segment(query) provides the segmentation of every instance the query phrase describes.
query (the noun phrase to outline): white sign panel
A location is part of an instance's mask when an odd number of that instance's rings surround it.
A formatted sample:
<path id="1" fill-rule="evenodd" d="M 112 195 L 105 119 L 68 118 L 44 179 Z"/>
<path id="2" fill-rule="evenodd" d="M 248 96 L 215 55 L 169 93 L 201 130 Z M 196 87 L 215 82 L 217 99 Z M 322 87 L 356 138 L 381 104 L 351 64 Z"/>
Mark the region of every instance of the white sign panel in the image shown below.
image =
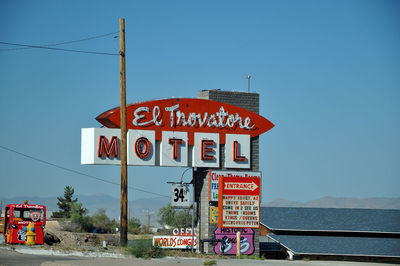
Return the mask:
<path id="1" fill-rule="evenodd" d="M 172 192 L 171 205 L 174 207 L 189 208 L 191 203 L 190 200 L 189 185 L 187 184 L 172 184 Z"/>
<path id="2" fill-rule="evenodd" d="M 227 177 L 244 177 L 242 178 L 249 177 L 256 177 L 261 178 L 261 172 L 248 172 L 228 171 L 218 171 L 210 170 L 209 173 L 209 201 L 218 201 L 218 194 L 219 184 L 218 186 L 219 178 L 220 176 Z"/>
<path id="3" fill-rule="evenodd" d="M 81 141 L 82 139 L 81 148 L 81 164 L 120 164 L 120 129 L 96 128 L 86 128 L 82 130 Z"/>
<path id="4" fill-rule="evenodd" d="M 153 236 L 153 246 L 157 246 L 161 248 L 176 249 L 190 249 L 192 246 L 192 236 Z M 196 248 L 197 244 L 197 237 L 195 236 L 194 235 L 193 240 L 194 248 Z"/>
<path id="5" fill-rule="evenodd" d="M 193 160 L 193 166 L 196 167 L 219 168 L 219 133 L 195 133 L 194 136 Z"/>
<path id="6" fill-rule="evenodd" d="M 248 195 L 245 196 L 241 195 L 223 195 L 223 210 L 221 215 L 221 219 L 223 216 L 223 223 L 224 227 L 255 228 L 259 228 L 260 202 L 260 196 Z"/>
<path id="7" fill-rule="evenodd" d="M 128 130 L 127 135 L 127 165 L 160 166 L 197 167 L 216 168 L 220 167 L 220 133 L 194 133 L 194 146 L 189 145 L 188 132 L 168 131 L 162 131 L 162 142 L 158 141 L 156 131 L 150 130 Z M 110 164 L 119 165 L 121 150 L 120 129 L 98 128 L 82 128 L 81 159 L 81 164 Z M 226 134 L 225 155 L 227 159 L 226 168 L 250 168 L 250 135 Z"/>
<path id="8" fill-rule="evenodd" d="M 241 168 L 246 169 L 250 168 L 251 164 L 250 141 L 250 135 L 226 134 L 225 157 L 225 168 Z"/>
<path id="9" fill-rule="evenodd" d="M 188 165 L 188 149 L 187 136 L 187 132 L 182 132 L 162 131 L 161 154 L 161 163 L 160 161 L 161 166 L 171 166 L 184 167 Z"/>
<path id="10" fill-rule="evenodd" d="M 131 145 L 127 152 L 127 165 L 137 165 L 156 166 L 156 149 L 155 132 L 147 130 L 129 130 L 127 136 L 127 143 L 132 143 L 135 145 Z"/>

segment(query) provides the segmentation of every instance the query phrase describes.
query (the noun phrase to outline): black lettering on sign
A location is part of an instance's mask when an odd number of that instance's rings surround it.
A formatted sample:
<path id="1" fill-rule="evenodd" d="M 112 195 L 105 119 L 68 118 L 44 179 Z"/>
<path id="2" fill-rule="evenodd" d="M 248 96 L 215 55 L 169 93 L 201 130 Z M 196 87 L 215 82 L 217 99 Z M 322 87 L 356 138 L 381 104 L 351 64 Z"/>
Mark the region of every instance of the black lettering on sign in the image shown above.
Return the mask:
<path id="1" fill-rule="evenodd" d="M 175 196 L 173 200 L 175 201 L 173 202 L 178 202 L 180 198 L 181 203 L 182 202 L 184 201 L 184 190 L 183 188 L 177 189 L 179 188 L 175 188 L 174 191 L 174 196 Z"/>

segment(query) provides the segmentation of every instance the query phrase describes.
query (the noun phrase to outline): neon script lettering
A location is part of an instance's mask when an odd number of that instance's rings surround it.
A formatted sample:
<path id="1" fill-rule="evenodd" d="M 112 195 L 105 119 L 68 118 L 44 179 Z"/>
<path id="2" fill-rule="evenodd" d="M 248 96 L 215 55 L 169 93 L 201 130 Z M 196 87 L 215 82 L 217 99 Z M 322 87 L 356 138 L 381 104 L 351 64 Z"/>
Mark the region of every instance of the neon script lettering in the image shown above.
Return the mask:
<path id="1" fill-rule="evenodd" d="M 254 128 L 254 124 L 248 116 L 244 120 L 237 112 L 235 115 L 227 113 L 222 105 L 217 113 L 208 115 L 208 112 L 200 113 L 191 112 L 186 114 L 179 109 L 179 103 L 174 105 L 163 108 L 171 114 L 169 116 L 170 120 L 169 122 L 171 127 L 182 126 L 197 127 L 232 128 L 238 126 L 242 129 L 250 130 Z M 153 109 L 151 119 L 145 120 L 146 116 L 142 113 L 150 113 L 150 108 L 145 106 L 138 107 L 133 112 L 134 117 L 131 123 L 135 126 L 146 126 L 151 125 L 162 126 L 162 120 L 160 117 L 160 107 L 156 105 Z"/>

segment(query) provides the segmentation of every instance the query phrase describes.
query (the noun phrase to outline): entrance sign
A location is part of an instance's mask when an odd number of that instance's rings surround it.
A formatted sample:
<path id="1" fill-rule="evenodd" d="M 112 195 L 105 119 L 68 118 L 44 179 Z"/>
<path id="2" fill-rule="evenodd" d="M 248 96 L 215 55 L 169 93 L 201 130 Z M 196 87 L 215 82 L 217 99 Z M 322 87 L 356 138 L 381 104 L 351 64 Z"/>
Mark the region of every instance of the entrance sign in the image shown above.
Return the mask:
<path id="1" fill-rule="evenodd" d="M 201 99 L 175 98 L 135 103 L 127 106 L 127 129 L 148 130 L 155 130 L 156 134 L 156 140 L 162 141 L 162 131 L 173 131 L 188 132 L 188 145 L 194 145 L 194 132 L 211 133 L 218 133 L 220 136 L 220 144 L 225 144 L 225 134 L 239 134 L 250 135 L 251 139 L 269 130 L 274 126 L 270 121 L 255 113 L 237 106 L 209 100 Z M 96 118 L 100 123 L 109 128 L 120 128 L 120 108 L 116 107 L 101 114 Z"/>
<path id="2" fill-rule="evenodd" d="M 190 200 L 189 186 L 186 184 L 174 183 L 176 184 L 172 184 L 172 192 L 171 205 L 174 207 L 189 208 L 191 203 Z"/>
<path id="3" fill-rule="evenodd" d="M 218 225 L 219 227 L 242 228 L 259 228 L 260 206 L 260 178 L 256 177 L 219 177 L 219 196 Z"/>
<path id="4" fill-rule="evenodd" d="M 209 201 L 218 201 L 218 190 L 219 186 L 218 181 L 219 183 L 219 177 L 239 177 L 243 178 L 248 177 L 252 177 L 261 178 L 261 173 L 259 172 L 248 172 L 228 171 L 217 171 L 211 170 L 208 172 L 209 184 Z"/>

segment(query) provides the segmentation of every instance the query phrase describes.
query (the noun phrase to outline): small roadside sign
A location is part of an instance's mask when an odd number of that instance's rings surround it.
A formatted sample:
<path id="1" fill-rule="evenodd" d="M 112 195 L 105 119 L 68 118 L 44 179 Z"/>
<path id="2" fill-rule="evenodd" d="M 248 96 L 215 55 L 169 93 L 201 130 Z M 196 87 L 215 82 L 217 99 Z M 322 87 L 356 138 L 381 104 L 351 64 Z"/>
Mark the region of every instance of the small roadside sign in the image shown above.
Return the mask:
<path id="1" fill-rule="evenodd" d="M 173 207 L 190 208 L 190 197 L 189 186 L 188 184 L 174 183 L 172 185 L 172 191 L 171 204 Z"/>
<path id="2" fill-rule="evenodd" d="M 260 206 L 260 178 L 258 177 L 245 178 L 241 177 L 219 177 L 219 193 L 218 225 L 219 227 L 240 228 L 259 228 Z"/>

